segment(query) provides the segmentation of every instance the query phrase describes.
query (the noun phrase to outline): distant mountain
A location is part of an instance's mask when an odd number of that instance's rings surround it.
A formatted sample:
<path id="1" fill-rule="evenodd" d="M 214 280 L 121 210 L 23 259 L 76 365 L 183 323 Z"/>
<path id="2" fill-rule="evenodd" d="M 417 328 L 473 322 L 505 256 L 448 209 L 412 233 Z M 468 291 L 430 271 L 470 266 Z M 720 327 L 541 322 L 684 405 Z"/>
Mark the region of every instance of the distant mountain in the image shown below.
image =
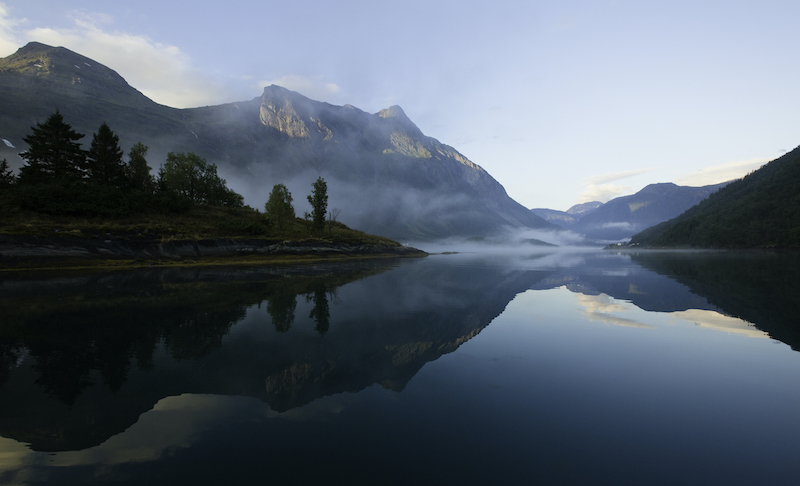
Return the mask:
<path id="1" fill-rule="evenodd" d="M 639 231 L 674 217 L 701 201 L 728 183 L 698 187 L 678 186 L 672 183 L 650 184 L 633 195 L 615 198 L 606 203 L 593 202 L 576 205 L 565 212 L 546 209 L 532 209 L 531 211 L 549 222 L 557 224 L 563 228 L 584 235 L 588 240 L 600 243 L 616 242 L 626 240 Z"/>
<path id="2" fill-rule="evenodd" d="M 582 218 L 569 229 L 585 235 L 591 239 L 602 241 L 619 241 L 628 239 L 639 231 L 674 217 L 680 214 L 701 201 L 728 183 L 698 187 L 679 186 L 672 183 L 659 183 L 649 185 L 633 195 L 615 198 L 592 213 Z"/>
<path id="3" fill-rule="evenodd" d="M 631 240 L 631 244 L 660 247 L 743 248 L 771 247 L 786 248 L 800 248 L 800 155 L 800 146 L 785 155 L 772 161 L 744 178 L 731 183 L 679 216 L 636 234 Z"/>
<path id="4" fill-rule="evenodd" d="M 566 211 L 569 214 L 578 219 L 580 219 L 594 212 L 602 206 L 604 203 L 597 201 L 590 202 L 579 204 L 573 206 Z"/>
<path id="5" fill-rule="evenodd" d="M 423 134 L 397 105 L 372 115 L 350 105 L 336 106 L 312 100 L 278 86 L 266 87 L 261 97 L 248 101 L 188 109 L 175 109 L 155 103 L 127 84 L 116 72 L 88 58 L 64 48 L 32 42 L 0 62 L 0 138 L 8 140 L 14 149 L 0 143 L 0 152 L 14 168 L 22 165 L 17 153 L 27 148 L 22 140 L 37 122 L 42 122 L 57 108 L 77 132 L 88 134 L 81 142 L 87 147 L 93 134 L 104 120 L 120 137 L 125 152 L 138 140 L 151 147 L 148 157 L 151 166 L 158 167 L 169 152 L 193 152 L 216 164 L 232 188 L 245 195 L 246 203 L 260 208 L 275 183 L 284 183 L 293 193 L 297 212 L 302 215 L 312 181 L 321 176 L 328 180 L 329 207 L 341 210 L 340 220 L 355 228 L 401 240 L 492 236 L 510 230 L 556 228 L 511 199 L 500 184 L 485 171 L 453 148 Z"/>
<path id="6" fill-rule="evenodd" d="M 577 222 L 577 218 L 566 212 L 557 210 L 542 208 L 533 208 L 531 212 L 549 222 L 566 227 Z"/>
<path id="7" fill-rule="evenodd" d="M 603 203 L 596 201 L 574 205 L 566 211 L 562 211 L 543 208 L 530 209 L 533 213 L 549 222 L 566 227 L 574 224 L 583 217 L 597 210 Z"/>

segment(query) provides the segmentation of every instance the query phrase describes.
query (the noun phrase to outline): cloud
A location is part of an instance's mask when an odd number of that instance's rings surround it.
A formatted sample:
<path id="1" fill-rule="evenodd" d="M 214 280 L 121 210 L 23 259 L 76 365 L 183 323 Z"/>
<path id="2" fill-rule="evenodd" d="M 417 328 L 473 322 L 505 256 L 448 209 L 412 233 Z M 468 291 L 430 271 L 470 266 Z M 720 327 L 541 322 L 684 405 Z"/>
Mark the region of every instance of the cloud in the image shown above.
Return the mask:
<path id="1" fill-rule="evenodd" d="M 601 185 L 642 174 L 655 170 L 651 168 L 646 169 L 639 169 L 627 171 L 591 176 L 583 179 L 585 182 L 584 186 L 595 185 Z"/>
<path id="2" fill-rule="evenodd" d="M 684 311 L 679 311 L 669 314 L 675 319 L 691 322 L 700 327 L 741 335 L 753 338 L 770 338 L 769 334 L 756 328 L 753 324 L 738 318 L 723 315 L 713 311 L 697 309 L 691 309 Z"/>
<path id="3" fill-rule="evenodd" d="M 605 203 L 614 198 L 624 194 L 631 190 L 631 186 L 626 186 L 611 184 L 590 184 L 582 186 L 586 189 L 578 195 L 578 204 L 588 202 L 597 201 Z"/>
<path id="4" fill-rule="evenodd" d="M 107 30 L 114 20 L 110 15 L 85 12 L 71 12 L 72 27 L 59 29 L 40 26 L 26 29 L 28 21 L 11 18 L 6 4 L 0 3 L 0 55 L 8 56 L 26 42 L 35 41 L 54 46 L 62 46 L 91 58 L 115 70 L 131 85 L 156 102 L 178 108 L 194 107 L 228 102 L 229 95 L 221 85 L 208 79 L 192 66 L 191 60 L 175 46 L 159 43 L 143 36 Z"/>
<path id="5" fill-rule="evenodd" d="M 673 180 L 674 184 L 696 187 L 720 183 L 741 178 L 765 164 L 774 159 L 770 158 L 756 158 L 746 160 L 702 168 L 697 171 L 683 175 Z"/>
<path id="6" fill-rule="evenodd" d="M 616 326 L 649 329 L 655 329 L 655 326 L 634 320 L 616 316 L 612 314 L 631 310 L 630 304 L 615 299 L 605 294 L 600 294 L 595 296 L 582 294 L 576 294 L 579 305 L 586 309 L 581 312 L 586 319 L 591 321 L 604 323 Z"/>
<path id="7" fill-rule="evenodd" d="M 261 81 L 256 88 L 262 89 L 266 86 L 274 84 L 299 93 L 311 99 L 328 102 L 332 102 L 338 99 L 341 91 L 340 87 L 333 83 L 328 83 L 324 82 L 321 76 L 311 78 L 298 75 L 287 75 L 271 81 Z"/>
<path id="8" fill-rule="evenodd" d="M 578 195 L 578 203 L 597 201 L 605 203 L 614 198 L 627 193 L 631 190 L 631 186 L 615 184 L 610 183 L 642 174 L 653 171 L 653 168 L 648 168 L 591 176 L 583 179 L 584 183 L 581 187 L 586 188 Z"/>
<path id="9" fill-rule="evenodd" d="M 10 17 L 8 8 L 4 3 L 0 3 L 0 56 L 4 57 L 15 52 L 20 45 L 17 34 L 18 29 L 25 24 L 25 19 L 19 20 Z"/>

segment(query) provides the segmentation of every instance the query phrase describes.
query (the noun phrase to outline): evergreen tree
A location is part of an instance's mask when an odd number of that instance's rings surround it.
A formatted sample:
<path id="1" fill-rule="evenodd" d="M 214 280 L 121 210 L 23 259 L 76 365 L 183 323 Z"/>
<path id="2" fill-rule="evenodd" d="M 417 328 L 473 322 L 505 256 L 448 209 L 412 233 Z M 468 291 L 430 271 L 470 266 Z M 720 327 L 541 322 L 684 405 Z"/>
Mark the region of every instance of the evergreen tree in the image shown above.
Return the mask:
<path id="1" fill-rule="evenodd" d="M 307 198 L 312 207 L 312 211 L 311 215 L 312 219 L 312 225 L 314 229 L 320 232 L 324 230 L 328 199 L 327 192 L 327 185 L 325 181 L 322 177 L 318 177 L 318 179 L 312 184 L 313 190 L 311 195 L 307 196 Z"/>
<path id="2" fill-rule="evenodd" d="M 19 181 L 23 183 L 36 183 L 54 181 L 70 181 L 83 179 L 86 154 L 77 141 L 85 136 L 74 131 L 69 124 L 65 123 L 60 113 L 57 109 L 44 123 L 38 123 L 36 127 L 31 127 L 32 133 L 23 139 L 29 146 L 28 150 L 19 155 L 27 162 L 20 170 Z"/>
<path id="3" fill-rule="evenodd" d="M 123 152 L 119 146 L 119 138 L 104 121 L 99 128 L 97 133 L 94 134 L 90 149 L 87 156 L 86 163 L 87 174 L 90 181 L 104 185 L 120 186 L 124 184 L 125 176 L 124 164 L 122 158 Z"/>
<path id="4" fill-rule="evenodd" d="M 295 218 L 295 211 L 292 205 L 292 196 L 286 187 L 282 184 L 276 184 L 273 189 L 265 206 L 265 211 L 266 215 L 275 225 L 279 231 L 283 230 L 286 224 Z"/>
<path id="5" fill-rule="evenodd" d="M 15 177 L 12 172 L 6 159 L 3 157 L 0 161 L 0 187 L 7 187 L 12 185 L 15 181 Z"/>
<path id="6" fill-rule="evenodd" d="M 141 142 L 137 142 L 133 146 L 128 154 L 129 160 L 125 167 L 126 178 L 132 188 L 148 193 L 153 193 L 155 188 L 153 177 L 150 173 L 152 169 L 148 166 L 146 158 L 148 147 Z"/>

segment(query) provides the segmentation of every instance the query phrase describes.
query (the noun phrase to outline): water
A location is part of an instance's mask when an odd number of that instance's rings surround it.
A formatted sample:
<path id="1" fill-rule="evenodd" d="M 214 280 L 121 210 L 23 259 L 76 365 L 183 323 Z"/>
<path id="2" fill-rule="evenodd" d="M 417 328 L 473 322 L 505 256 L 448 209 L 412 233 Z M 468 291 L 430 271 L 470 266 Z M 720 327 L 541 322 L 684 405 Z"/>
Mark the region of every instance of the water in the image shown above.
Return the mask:
<path id="1" fill-rule="evenodd" d="M 626 254 L 562 251 L 521 255 L 441 255 L 426 258 L 248 269 L 177 269 L 108 274 L 0 276 L 0 484 L 198 484 L 287 482 L 305 484 L 795 484 L 800 471 L 800 391 L 799 258 L 791 254 L 686 252 Z"/>

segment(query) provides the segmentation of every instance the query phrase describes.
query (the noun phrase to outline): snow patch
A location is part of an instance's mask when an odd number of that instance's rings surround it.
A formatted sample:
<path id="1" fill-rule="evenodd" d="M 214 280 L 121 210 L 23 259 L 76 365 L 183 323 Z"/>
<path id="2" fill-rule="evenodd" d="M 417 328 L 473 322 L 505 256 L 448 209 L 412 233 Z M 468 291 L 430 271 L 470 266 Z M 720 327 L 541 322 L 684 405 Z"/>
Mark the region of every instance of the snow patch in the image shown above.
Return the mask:
<path id="1" fill-rule="evenodd" d="M 77 69 L 81 69 L 80 66 L 76 65 L 73 66 L 77 68 Z"/>
<path id="2" fill-rule="evenodd" d="M 187 125 L 185 125 L 186 129 L 192 133 L 198 140 L 199 138 L 196 133 L 191 130 Z"/>
<path id="3" fill-rule="evenodd" d="M 15 147 L 11 142 L 6 139 L 2 139 L 2 142 L 4 142 L 6 146 L 10 147 L 11 148 L 15 148 Z"/>
<path id="4" fill-rule="evenodd" d="M 91 67 L 90 64 L 86 63 L 84 63 L 86 66 Z"/>

